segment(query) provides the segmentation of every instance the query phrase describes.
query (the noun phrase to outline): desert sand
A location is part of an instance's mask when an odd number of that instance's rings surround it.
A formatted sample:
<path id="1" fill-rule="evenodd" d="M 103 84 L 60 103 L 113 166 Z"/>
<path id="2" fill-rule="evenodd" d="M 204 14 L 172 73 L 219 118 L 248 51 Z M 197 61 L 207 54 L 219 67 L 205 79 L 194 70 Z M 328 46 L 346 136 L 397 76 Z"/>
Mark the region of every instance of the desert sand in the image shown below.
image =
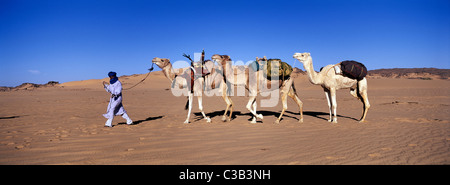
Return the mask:
<path id="1" fill-rule="evenodd" d="M 203 104 L 205 112 L 211 117 L 213 123 L 207 123 L 202 118 L 195 98 L 191 124 L 183 124 L 187 111 L 183 110 L 187 98 L 173 96 L 170 89 L 170 82 L 159 72 L 153 72 L 146 81 L 134 88 L 123 92 L 123 103 L 129 115 L 136 124 L 128 126 L 123 118 L 116 116 L 113 129 L 103 127 L 106 120 L 102 115 L 106 110 L 110 95 L 104 91 L 101 82 L 107 78 L 64 83 L 51 87 L 23 90 L 0 92 L 0 164 L 251 164 L 270 164 L 291 165 L 314 164 L 450 164 L 450 80 L 432 79 L 434 80 L 373 78 L 368 78 L 370 107 L 365 123 L 358 123 L 362 109 L 362 103 L 350 95 L 348 89 L 339 90 L 337 95 L 338 107 L 338 124 L 328 123 L 328 106 L 321 87 L 312 85 L 308 80 L 306 75 L 299 74 L 294 82 L 300 98 L 304 104 L 304 123 L 298 123 L 298 109 L 292 99 L 288 99 L 288 109 L 279 125 L 273 123 L 281 110 L 281 102 L 275 107 L 258 107 L 258 113 L 264 114 L 264 120 L 254 124 L 249 123 L 250 115 L 245 107 L 248 97 L 233 97 L 235 118 L 230 122 L 220 121 L 226 105 L 220 97 L 204 97 Z M 142 79 L 146 74 L 120 77 L 124 88 L 130 87 Z"/>

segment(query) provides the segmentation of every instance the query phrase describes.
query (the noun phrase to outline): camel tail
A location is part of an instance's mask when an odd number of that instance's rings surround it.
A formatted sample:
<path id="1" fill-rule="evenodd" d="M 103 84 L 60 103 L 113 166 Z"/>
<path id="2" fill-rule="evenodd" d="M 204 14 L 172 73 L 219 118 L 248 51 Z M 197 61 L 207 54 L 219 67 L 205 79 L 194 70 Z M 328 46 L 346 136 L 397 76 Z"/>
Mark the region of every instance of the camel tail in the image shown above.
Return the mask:
<path id="1" fill-rule="evenodd" d="M 188 98 L 184 109 L 187 110 L 188 110 L 189 106 L 189 96 Z"/>

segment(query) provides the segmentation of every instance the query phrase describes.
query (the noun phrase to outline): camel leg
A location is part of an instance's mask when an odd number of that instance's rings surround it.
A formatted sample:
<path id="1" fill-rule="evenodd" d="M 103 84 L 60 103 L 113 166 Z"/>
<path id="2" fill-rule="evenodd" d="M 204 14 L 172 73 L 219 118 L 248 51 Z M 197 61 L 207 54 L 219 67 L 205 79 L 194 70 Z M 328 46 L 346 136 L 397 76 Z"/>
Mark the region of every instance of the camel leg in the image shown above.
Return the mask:
<path id="1" fill-rule="evenodd" d="M 350 87 L 350 94 L 354 97 L 359 99 L 359 97 L 357 93 L 357 89 L 352 87 L 351 89 Z"/>
<path id="2" fill-rule="evenodd" d="M 279 122 L 280 124 L 280 121 L 284 113 L 287 108 L 287 93 L 283 92 L 281 93 L 282 95 L 281 94 L 282 103 L 282 107 L 283 105 L 282 111 L 278 118 L 278 119 L 274 122 L 278 124 Z"/>
<path id="3" fill-rule="evenodd" d="M 262 120 L 263 119 L 263 115 L 261 114 L 256 114 L 257 110 L 257 105 L 256 98 L 253 104 L 253 111 L 255 112 L 256 116 L 256 118 L 258 118 Z"/>
<path id="4" fill-rule="evenodd" d="M 332 106 L 331 106 L 333 110 L 333 123 L 337 123 L 337 108 L 336 93 L 336 89 L 332 88 L 331 90 L 330 88 L 331 102 Z"/>
<path id="5" fill-rule="evenodd" d="M 258 118 L 262 120 L 263 119 L 263 115 L 261 114 L 256 114 L 256 109 L 257 105 L 256 100 L 256 96 L 251 96 L 246 107 L 247 107 L 247 108 L 252 114 L 253 115 L 251 123 L 256 123 L 256 118 Z"/>
<path id="6" fill-rule="evenodd" d="M 287 97 L 290 92 L 291 89 L 293 84 L 293 80 L 294 79 L 290 78 L 282 85 L 281 90 L 281 97 L 282 107 L 283 105 L 282 111 L 278 118 L 275 122 L 275 123 L 279 123 L 280 122 L 283 115 L 287 108 Z"/>
<path id="7" fill-rule="evenodd" d="M 189 104 L 187 117 L 184 123 L 187 124 L 189 123 L 191 111 L 192 109 L 193 93 L 189 93 L 188 98 Z"/>
<path id="8" fill-rule="evenodd" d="M 257 105 L 256 98 L 252 105 L 253 111 L 254 112 L 256 113 L 257 111 Z M 256 118 L 258 118 L 262 120 L 263 119 L 263 115 L 261 114 L 256 114 L 256 117 L 254 117 L 254 121 L 251 123 L 256 123 Z"/>
<path id="9" fill-rule="evenodd" d="M 198 96 L 197 99 L 198 99 L 199 109 L 201 112 L 203 116 L 203 117 L 207 122 L 208 123 L 212 122 L 211 121 L 211 119 L 205 115 L 204 110 L 203 112 L 202 100 L 202 96 Z"/>
<path id="10" fill-rule="evenodd" d="M 224 117 L 222 118 L 223 122 L 224 120 L 229 121 L 231 121 L 233 110 L 233 103 L 230 96 L 229 97 L 225 88 L 225 90 L 224 93 L 225 91 L 224 97 L 225 95 L 227 106 L 227 110 L 229 107 L 229 112 L 230 112 L 228 120 L 226 117 L 226 114 L 227 112 L 224 113 Z M 229 88 L 226 86 L 225 86 L 225 87 Z"/>
<path id="11" fill-rule="evenodd" d="M 223 116 L 222 117 L 222 121 L 225 122 L 227 121 L 227 117 L 226 116 L 229 109 L 231 105 L 231 102 L 227 101 L 230 99 L 227 94 L 227 86 L 225 85 L 221 85 L 223 86 L 222 91 L 222 97 L 226 103 L 227 105 L 226 109 Z"/>
<path id="12" fill-rule="evenodd" d="M 328 89 L 324 89 L 325 94 L 326 96 L 329 109 L 329 117 L 328 122 L 331 122 L 332 120 L 332 106 L 331 102 L 330 91 Z"/>
<path id="13" fill-rule="evenodd" d="M 363 104 L 363 112 L 361 118 L 359 122 L 365 122 L 365 120 L 369 107 L 370 109 L 370 104 L 367 96 L 367 92 L 365 92 L 361 93 L 362 100 L 361 98 L 361 100 Z"/>
<path id="14" fill-rule="evenodd" d="M 292 87 L 289 92 L 288 95 L 290 97 L 296 102 L 299 107 L 300 115 L 299 123 L 302 123 L 303 121 L 303 104 L 301 100 L 300 100 L 293 87 Z"/>
<path id="15" fill-rule="evenodd" d="M 252 120 L 253 118 L 252 123 L 255 122 L 256 124 L 256 110 L 255 112 L 252 108 L 253 103 L 257 100 L 255 100 L 256 98 L 256 96 L 250 96 L 249 100 L 246 107 L 252 114 L 253 115 L 252 118 Z"/>
<path id="16" fill-rule="evenodd" d="M 363 104 L 363 111 L 362 116 L 360 120 L 360 122 L 365 122 L 365 118 L 367 114 L 368 110 L 370 107 L 370 105 L 367 94 L 367 82 L 365 78 L 359 82 L 358 83 L 358 88 L 360 97 L 361 95 L 361 100 Z"/>
<path id="17" fill-rule="evenodd" d="M 229 100 L 229 104 L 230 110 L 229 109 L 230 113 L 229 116 L 228 121 L 231 121 L 233 112 L 233 103 L 231 99 L 231 97 L 227 96 L 228 100 Z"/>

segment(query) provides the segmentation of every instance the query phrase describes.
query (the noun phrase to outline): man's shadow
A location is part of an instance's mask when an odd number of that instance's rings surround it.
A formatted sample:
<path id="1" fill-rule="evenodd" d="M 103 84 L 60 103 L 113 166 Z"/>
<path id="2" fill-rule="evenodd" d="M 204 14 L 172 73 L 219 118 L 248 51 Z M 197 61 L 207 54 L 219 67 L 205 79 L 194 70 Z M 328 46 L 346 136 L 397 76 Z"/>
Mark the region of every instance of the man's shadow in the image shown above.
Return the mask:
<path id="1" fill-rule="evenodd" d="M 141 120 L 133 121 L 133 125 L 137 125 L 142 123 L 145 122 L 149 121 L 156 120 L 163 118 L 165 116 L 157 116 L 155 117 L 149 117 L 145 119 Z M 119 125 L 126 124 L 126 122 L 121 122 L 119 123 L 117 124 Z"/>
<path id="2" fill-rule="evenodd" d="M 22 117 L 20 116 L 6 116 L 4 117 L 0 117 L 0 121 L 2 119 L 13 119 Z"/>

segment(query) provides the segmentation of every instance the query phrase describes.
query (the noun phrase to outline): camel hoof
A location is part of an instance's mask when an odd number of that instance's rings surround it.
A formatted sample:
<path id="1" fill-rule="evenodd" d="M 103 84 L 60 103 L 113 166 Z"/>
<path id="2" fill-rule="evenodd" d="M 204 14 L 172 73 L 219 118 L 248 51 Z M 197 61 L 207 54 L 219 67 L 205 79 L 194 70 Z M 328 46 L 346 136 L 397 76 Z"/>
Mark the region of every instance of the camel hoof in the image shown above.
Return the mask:
<path id="1" fill-rule="evenodd" d="M 258 114 L 257 117 L 258 118 L 262 120 L 263 119 L 263 115 L 262 114 Z"/>
<path id="2" fill-rule="evenodd" d="M 367 121 L 365 120 L 360 120 L 359 123 L 367 123 Z"/>
<path id="3" fill-rule="evenodd" d="M 279 120 L 275 120 L 274 122 L 275 124 L 279 124 L 281 122 Z"/>
<path id="4" fill-rule="evenodd" d="M 225 116 L 223 116 L 221 120 L 224 122 L 228 121 L 227 120 L 227 117 Z"/>
<path id="5" fill-rule="evenodd" d="M 189 124 L 190 123 L 189 120 L 187 120 L 183 123 L 185 124 Z"/>
<path id="6" fill-rule="evenodd" d="M 208 117 L 207 116 L 206 121 L 207 123 L 211 123 L 211 119 Z"/>
<path id="7" fill-rule="evenodd" d="M 256 120 L 253 120 L 249 123 L 256 124 L 257 123 Z"/>
<path id="8" fill-rule="evenodd" d="M 298 121 L 299 123 L 303 123 L 303 118 Z"/>
<path id="9" fill-rule="evenodd" d="M 230 122 L 231 120 L 231 118 L 227 118 L 227 121 Z"/>

